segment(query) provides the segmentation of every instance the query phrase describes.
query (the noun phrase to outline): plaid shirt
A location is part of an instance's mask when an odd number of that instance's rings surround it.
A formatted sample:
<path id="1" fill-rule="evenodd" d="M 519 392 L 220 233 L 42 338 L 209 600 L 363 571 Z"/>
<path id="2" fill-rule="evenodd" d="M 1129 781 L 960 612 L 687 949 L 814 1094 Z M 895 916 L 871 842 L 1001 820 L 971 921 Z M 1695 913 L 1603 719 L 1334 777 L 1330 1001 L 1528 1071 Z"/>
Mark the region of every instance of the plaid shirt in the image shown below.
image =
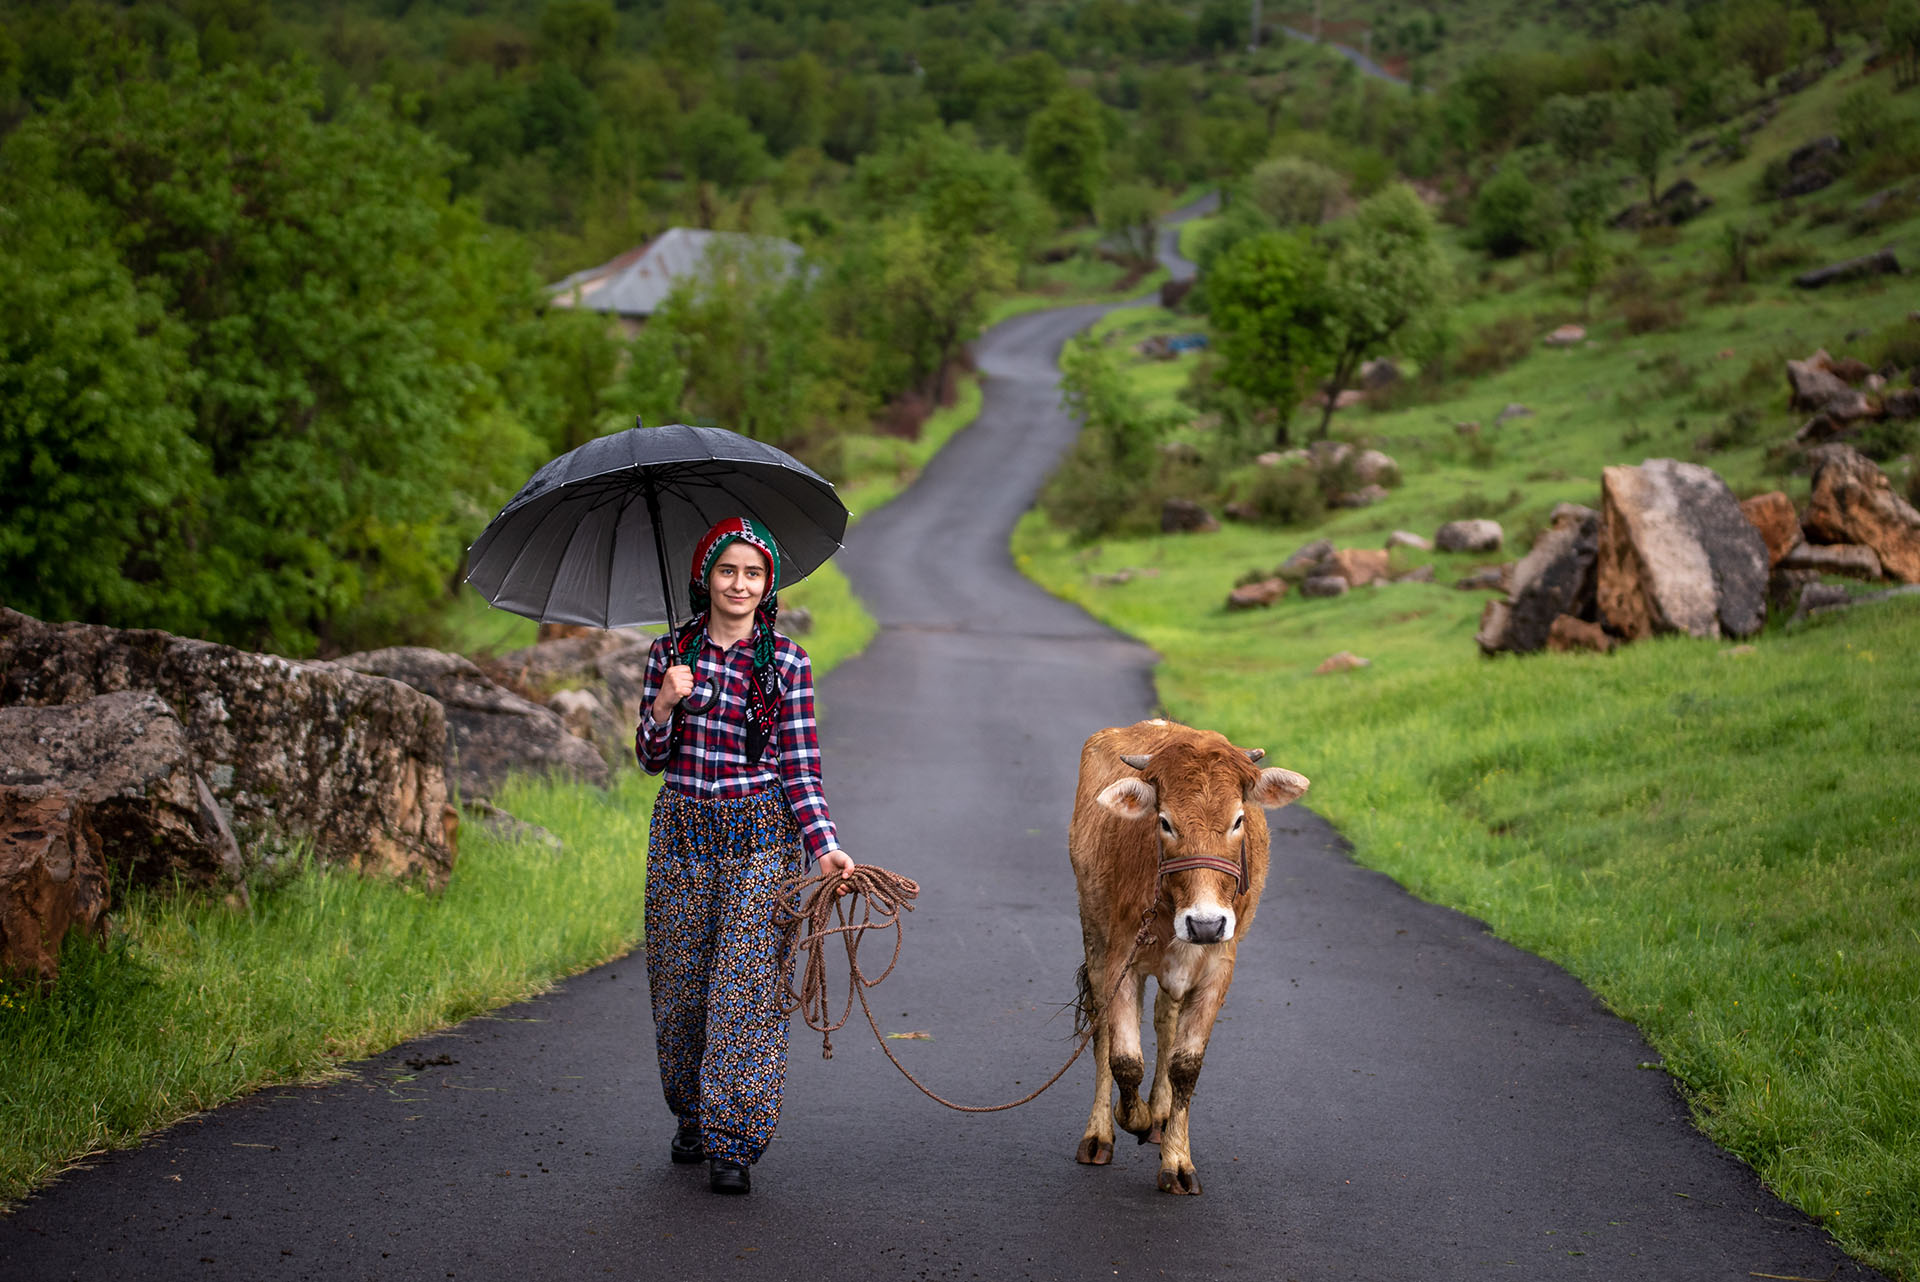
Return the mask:
<path id="1" fill-rule="evenodd" d="M 711 679 L 719 692 L 717 703 L 704 714 L 694 714 L 679 706 L 666 724 L 654 721 L 651 710 L 669 664 L 669 636 L 657 638 L 651 648 L 644 677 L 642 713 L 636 732 L 636 757 L 647 773 L 665 773 L 665 785 L 695 797 L 735 799 L 780 786 L 794 812 L 810 861 L 839 846 L 822 787 L 810 661 L 803 648 L 776 632 L 774 660 L 783 694 L 776 721 L 776 735 L 758 764 L 745 761 L 746 710 L 752 673 L 752 638 L 724 652 L 706 635 L 693 665 L 695 684 Z"/>

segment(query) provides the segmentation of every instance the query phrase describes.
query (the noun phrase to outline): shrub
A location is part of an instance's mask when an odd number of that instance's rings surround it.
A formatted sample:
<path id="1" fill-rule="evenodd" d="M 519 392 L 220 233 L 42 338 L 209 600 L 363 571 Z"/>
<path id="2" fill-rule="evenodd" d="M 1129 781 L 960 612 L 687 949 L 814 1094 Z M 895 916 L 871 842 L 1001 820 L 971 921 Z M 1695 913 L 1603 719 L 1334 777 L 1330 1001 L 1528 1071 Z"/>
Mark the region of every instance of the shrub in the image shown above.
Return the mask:
<path id="1" fill-rule="evenodd" d="M 1466 342 L 1453 362 L 1454 370 L 1471 378 L 1498 372 L 1516 363 L 1531 352 L 1535 337 L 1533 323 L 1529 317 L 1517 314 L 1504 317 L 1482 328 Z"/>
<path id="2" fill-rule="evenodd" d="M 1685 319 L 1685 308 L 1667 286 L 1658 281 L 1642 263 L 1628 261 L 1618 270 L 1608 284 L 1608 294 L 1616 305 L 1631 334 L 1639 335 L 1678 325 Z"/>
<path id="3" fill-rule="evenodd" d="M 1253 483 L 1247 501 L 1257 521 L 1269 525 L 1305 525 L 1318 521 L 1326 513 L 1326 501 L 1318 471 L 1310 466 L 1282 466 L 1261 469 Z"/>
<path id="4" fill-rule="evenodd" d="M 1345 185 L 1340 175 L 1326 166 L 1302 157 L 1282 156 L 1261 162 L 1246 179 L 1246 195 L 1254 206 L 1280 227 L 1304 226 L 1317 227 L 1327 219 L 1345 195 Z"/>
<path id="5" fill-rule="evenodd" d="M 1495 499 L 1478 490 L 1469 490 L 1445 507 L 1444 514 L 1449 520 L 1467 520 L 1493 517 L 1517 507 L 1524 502 L 1525 496 L 1521 490 L 1513 488 L 1503 498 Z"/>
<path id="6" fill-rule="evenodd" d="M 1720 426 L 1699 440 L 1696 445 L 1702 452 L 1711 453 L 1749 446 L 1756 441 L 1765 424 L 1764 416 L 1757 410 L 1743 405 L 1727 415 Z"/>
<path id="7" fill-rule="evenodd" d="M 1470 228 L 1471 239 L 1482 249 L 1497 258 L 1511 257 L 1539 245 L 1544 203 L 1537 187 L 1517 165 L 1508 164 L 1482 186 L 1473 206 Z"/>

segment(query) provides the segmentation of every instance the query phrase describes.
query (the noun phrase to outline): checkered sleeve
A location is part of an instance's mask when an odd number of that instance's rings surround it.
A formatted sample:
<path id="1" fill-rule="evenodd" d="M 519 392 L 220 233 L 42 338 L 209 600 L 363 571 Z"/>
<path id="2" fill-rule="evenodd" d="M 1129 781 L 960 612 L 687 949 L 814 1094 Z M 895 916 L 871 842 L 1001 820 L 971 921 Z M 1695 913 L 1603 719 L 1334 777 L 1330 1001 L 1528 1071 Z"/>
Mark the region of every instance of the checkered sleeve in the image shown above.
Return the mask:
<path id="1" fill-rule="evenodd" d="M 636 730 L 635 751 L 638 762 L 647 773 L 657 774 L 665 770 L 671 758 L 673 727 L 678 711 L 665 722 L 656 722 L 652 715 L 653 702 L 662 684 L 668 664 L 670 636 L 663 636 L 655 640 L 650 651 L 643 679 L 642 708 Z"/>
<path id="2" fill-rule="evenodd" d="M 785 690 L 778 717 L 779 767 L 784 791 L 796 817 L 810 861 L 817 861 L 823 853 L 840 848 L 822 785 L 810 660 L 803 650 L 789 642 L 780 647 Z"/>

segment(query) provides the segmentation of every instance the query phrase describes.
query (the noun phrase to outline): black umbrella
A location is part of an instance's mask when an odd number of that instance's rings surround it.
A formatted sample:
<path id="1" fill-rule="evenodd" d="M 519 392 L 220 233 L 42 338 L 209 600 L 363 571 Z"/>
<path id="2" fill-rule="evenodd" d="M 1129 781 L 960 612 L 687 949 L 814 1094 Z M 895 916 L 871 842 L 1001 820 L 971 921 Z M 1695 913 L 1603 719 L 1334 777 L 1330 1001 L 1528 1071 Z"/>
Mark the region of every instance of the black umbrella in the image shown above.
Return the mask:
<path id="1" fill-rule="evenodd" d="M 849 516 L 831 484 L 781 450 L 723 429 L 674 425 L 651 428 L 641 426 L 588 442 L 542 466 L 469 547 L 467 577 L 493 605 L 544 622 L 584 624 L 606 628 L 676 622 L 673 584 L 684 581 L 698 538 L 723 517 L 752 516 L 770 530 L 782 560 L 779 587 L 798 581 L 837 551 Z"/>

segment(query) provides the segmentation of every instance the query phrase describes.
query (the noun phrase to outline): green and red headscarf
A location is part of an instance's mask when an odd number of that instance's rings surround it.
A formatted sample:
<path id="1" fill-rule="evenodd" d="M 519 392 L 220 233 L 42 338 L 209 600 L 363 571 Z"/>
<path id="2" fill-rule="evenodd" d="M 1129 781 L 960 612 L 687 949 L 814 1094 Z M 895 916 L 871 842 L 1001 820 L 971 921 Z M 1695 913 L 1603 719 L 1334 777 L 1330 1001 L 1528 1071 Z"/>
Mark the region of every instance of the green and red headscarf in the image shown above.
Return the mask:
<path id="1" fill-rule="evenodd" d="M 775 623 L 778 612 L 777 590 L 780 583 L 780 558 L 776 541 L 764 525 L 748 517 L 730 517 L 717 523 L 698 541 L 692 559 L 688 598 L 698 615 L 681 630 L 675 641 L 676 662 L 691 666 L 710 621 L 711 600 L 709 587 L 713 566 L 727 547 L 739 541 L 757 549 L 767 561 L 767 590 L 756 610 L 756 627 L 753 637 L 753 677 L 747 713 L 746 752 L 748 762 L 757 762 L 774 737 L 781 694 L 775 654 Z"/>

